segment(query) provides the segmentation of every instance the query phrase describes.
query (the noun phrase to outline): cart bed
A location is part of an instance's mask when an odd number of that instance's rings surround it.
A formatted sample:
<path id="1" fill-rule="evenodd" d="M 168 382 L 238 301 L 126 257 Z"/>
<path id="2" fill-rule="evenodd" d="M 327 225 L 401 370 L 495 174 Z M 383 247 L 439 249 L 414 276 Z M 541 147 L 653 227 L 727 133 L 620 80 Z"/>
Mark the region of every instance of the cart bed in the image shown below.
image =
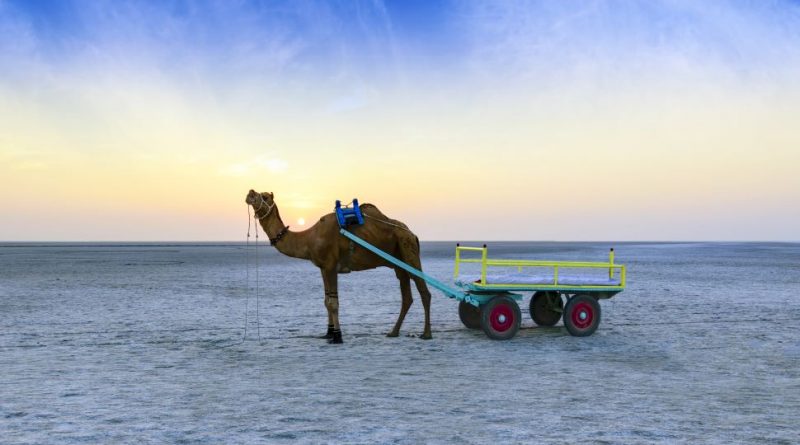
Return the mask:
<path id="1" fill-rule="evenodd" d="M 497 285 L 551 285 L 555 282 L 553 272 L 537 274 L 513 273 L 500 274 L 494 273 L 486 274 L 486 284 Z M 620 286 L 621 282 L 619 278 L 614 278 L 586 275 L 571 275 L 560 275 L 558 279 L 559 285 L 572 285 L 609 286 L 613 287 Z M 468 287 L 481 284 L 481 274 L 464 274 L 455 279 L 455 284 L 461 287 Z"/>

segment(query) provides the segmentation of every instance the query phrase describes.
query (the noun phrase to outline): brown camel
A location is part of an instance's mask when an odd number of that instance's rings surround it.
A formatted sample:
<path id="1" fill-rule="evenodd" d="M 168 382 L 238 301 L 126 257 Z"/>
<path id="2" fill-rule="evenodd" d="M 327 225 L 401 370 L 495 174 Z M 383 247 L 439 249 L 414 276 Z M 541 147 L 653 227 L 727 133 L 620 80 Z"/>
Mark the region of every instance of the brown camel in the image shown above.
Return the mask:
<path id="1" fill-rule="evenodd" d="M 432 338 L 430 326 L 430 305 L 431 295 L 424 281 L 393 265 L 355 244 L 340 234 L 336 215 L 332 213 L 326 215 L 306 231 L 292 232 L 282 221 L 273 194 L 268 192 L 260 193 L 250 190 L 245 202 L 254 208 L 255 214 L 273 246 L 287 256 L 309 260 L 321 270 L 324 287 L 324 300 L 328 315 L 328 332 L 324 337 L 331 343 L 343 343 L 338 315 L 338 274 L 371 269 L 382 266 L 393 268 L 400 283 L 402 302 L 398 319 L 394 327 L 387 335 L 391 337 L 397 337 L 406 314 L 412 303 L 410 281 L 414 280 L 423 304 L 425 320 L 424 331 L 420 338 L 427 339 Z M 419 240 L 402 222 L 388 218 L 374 205 L 363 203 L 360 207 L 365 220 L 363 225 L 348 227 L 349 231 L 382 250 L 416 268 L 421 270 Z"/>

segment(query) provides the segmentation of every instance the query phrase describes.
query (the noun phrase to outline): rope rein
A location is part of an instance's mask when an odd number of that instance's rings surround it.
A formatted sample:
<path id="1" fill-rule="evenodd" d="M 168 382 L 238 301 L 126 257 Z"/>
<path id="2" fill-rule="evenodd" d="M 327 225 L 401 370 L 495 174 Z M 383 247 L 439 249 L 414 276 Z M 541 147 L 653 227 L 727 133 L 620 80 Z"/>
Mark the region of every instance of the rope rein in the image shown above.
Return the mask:
<path id="1" fill-rule="evenodd" d="M 250 206 L 247 204 L 248 224 L 246 238 L 246 247 L 244 252 L 246 272 L 245 297 L 244 328 L 242 338 L 238 341 L 224 345 L 214 347 L 217 348 L 226 348 L 243 344 L 246 341 L 248 332 L 248 322 L 250 291 L 250 247 L 251 227 Z"/>
<path id="2" fill-rule="evenodd" d="M 250 249 L 249 246 L 251 234 L 250 232 L 251 228 L 250 206 L 247 204 L 248 220 L 248 225 L 246 239 L 245 259 L 246 265 L 246 283 L 249 288 L 250 282 L 250 257 L 249 253 Z M 244 318 L 245 320 L 243 341 L 247 338 L 248 320 L 249 304 L 249 300 L 250 296 L 248 291 L 244 294 L 246 295 L 245 316 Z"/>
<path id="3" fill-rule="evenodd" d="M 258 226 L 255 229 L 255 266 L 256 284 L 255 288 L 256 306 L 256 318 L 257 332 L 258 340 L 261 341 L 260 330 L 260 291 L 259 287 L 260 283 L 259 276 L 259 258 L 258 254 L 259 250 L 259 235 Z M 268 213 L 271 211 L 271 207 Z M 263 204 L 263 197 L 262 202 Z"/>

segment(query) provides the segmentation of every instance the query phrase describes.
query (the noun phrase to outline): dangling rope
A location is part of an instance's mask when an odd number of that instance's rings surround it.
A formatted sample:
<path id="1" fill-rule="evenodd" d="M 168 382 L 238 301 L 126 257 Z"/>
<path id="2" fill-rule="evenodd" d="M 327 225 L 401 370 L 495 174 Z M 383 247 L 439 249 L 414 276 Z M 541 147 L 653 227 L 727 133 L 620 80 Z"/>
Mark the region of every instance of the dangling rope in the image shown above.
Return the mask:
<path id="1" fill-rule="evenodd" d="M 246 265 L 246 287 L 250 287 L 250 276 L 249 243 L 251 235 L 250 231 L 251 229 L 251 224 L 250 207 L 251 206 L 247 205 L 248 221 L 248 225 L 246 239 L 245 259 Z M 246 297 L 244 333 L 243 338 L 243 342 L 247 336 L 248 322 L 249 300 L 249 292 L 245 292 Z"/>
<path id="2" fill-rule="evenodd" d="M 242 337 L 240 341 L 224 345 L 216 347 L 218 348 L 226 348 L 242 344 L 247 338 L 248 324 L 249 302 L 250 294 L 249 290 L 250 284 L 250 249 L 249 245 L 251 234 L 251 226 L 250 205 L 247 206 L 248 218 L 248 225 L 246 237 L 246 246 L 244 254 L 245 255 L 246 275 L 245 298 L 244 325 L 244 329 Z"/>
<path id="3" fill-rule="evenodd" d="M 255 288 L 256 306 L 256 316 L 257 332 L 258 340 L 261 341 L 260 330 L 260 310 L 259 277 L 259 264 L 258 262 L 259 258 L 258 254 L 259 250 L 259 233 L 257 225 L 255 231 L 255 266 L 256 284 Z M 257 218 L 254 214 L 254 219 Z"/>

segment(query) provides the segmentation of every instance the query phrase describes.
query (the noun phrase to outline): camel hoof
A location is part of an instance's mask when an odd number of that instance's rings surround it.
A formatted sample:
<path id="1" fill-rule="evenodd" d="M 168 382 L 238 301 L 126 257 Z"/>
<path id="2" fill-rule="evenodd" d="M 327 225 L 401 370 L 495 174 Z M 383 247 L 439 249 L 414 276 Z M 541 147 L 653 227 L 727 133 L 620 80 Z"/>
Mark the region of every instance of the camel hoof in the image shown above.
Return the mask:
<path id="1" fill-rule="evenodd" d="M 420 336 L 421 339 L 425 340 L 429 340 L 433 338 L 431 333 L 425 333 Z"/>
<path id="2" fill-rule="evenodd" d="M 392 331 L 392 332 L 387 333 L 386 337 L 394 338 L 399 336 L 399 332 Z"/>
<path id="3" fill-rule="evenodd" d="M 334 330 L 330 339 L 328 339 L 328 343 L 331 344 L 342 344 L 343 342 L 342 335 L 340 330 Z"/>

